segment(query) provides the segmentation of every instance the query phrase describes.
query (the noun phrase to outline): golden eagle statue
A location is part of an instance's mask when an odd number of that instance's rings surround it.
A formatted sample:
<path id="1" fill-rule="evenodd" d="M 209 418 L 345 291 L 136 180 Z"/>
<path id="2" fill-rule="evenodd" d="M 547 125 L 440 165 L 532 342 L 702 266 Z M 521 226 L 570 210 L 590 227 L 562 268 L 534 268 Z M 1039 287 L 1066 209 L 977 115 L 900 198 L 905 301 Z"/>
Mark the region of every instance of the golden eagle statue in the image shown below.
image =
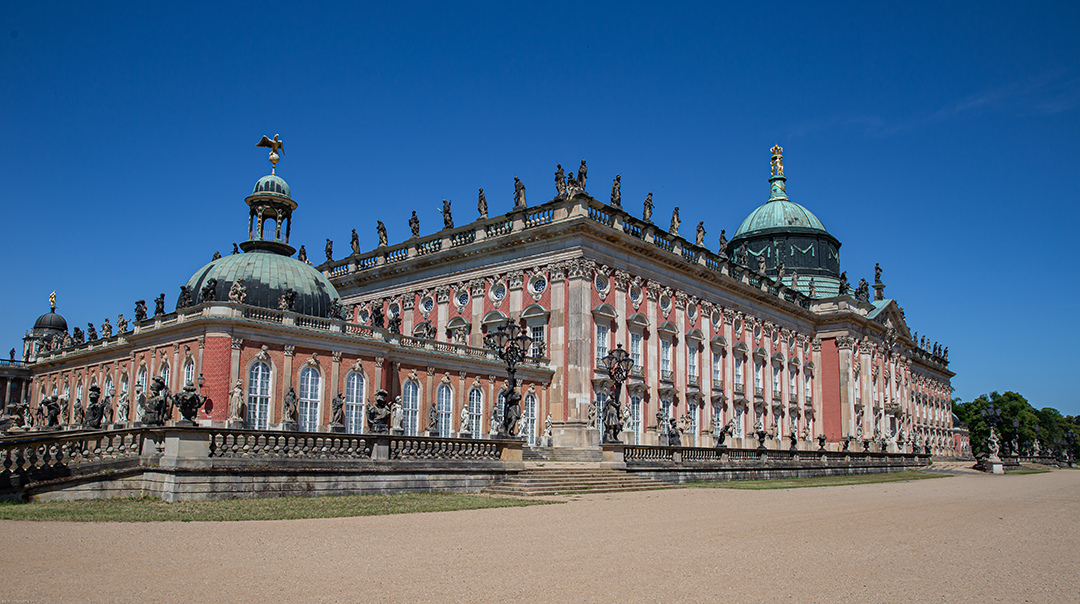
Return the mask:
<path id="1" fill-rule="evenodd" d="M 283 152 L 283 141 L 279 139 L 279 134 L 275 134 L 273 140 L 264 135 L 256 146 L 270 149 L 269 159 L 272 164 L 272 173 L 276 168 L 276 164 L 280 158 L 279 152 Z"/>

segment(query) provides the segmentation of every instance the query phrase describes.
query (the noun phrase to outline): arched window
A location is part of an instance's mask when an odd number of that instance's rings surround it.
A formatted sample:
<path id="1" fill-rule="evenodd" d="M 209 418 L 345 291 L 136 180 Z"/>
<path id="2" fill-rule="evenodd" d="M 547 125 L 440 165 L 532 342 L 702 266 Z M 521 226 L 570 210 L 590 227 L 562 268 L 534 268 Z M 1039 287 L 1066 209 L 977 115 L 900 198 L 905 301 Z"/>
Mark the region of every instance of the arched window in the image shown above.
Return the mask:
<path id="1" fill-rule="evenodd" d="M 164 381 L 165 386 L 171 390 L 171 384 L 170 380 L 171 374 L 170 368 L 167 362 L 163 362 L 160 371 L 159 375 Z"/>
<path id="2" fill-rule="evenodd" d="M 183 379 L 184 383 L 180 386 L 187 386 L 188 384 L 195 385 L 195 364 L 192 359 L 188 359 L 184 365 L 184 377 Z"/>
<path id="3" fill-rule="evenodd" d="M 346 431 L 350 433 L 359 433 L 363 432 L 364 391 L 365 384 L 363 375 L 356 372 L 350 372 L 347 376 L 346 381 L 345 404 L 344 412 L 345 416 Z"/>
<path id="4" fill-rule="evenodd" d="M 136 385 L 142 392 L 146 392 L 147 388 L 148 376 L 148 371 L 146 365 L 141 365 L 137 373 L 136 381 Z"/>
<path id="5" fill-rule="evenodd" d="M 734 409 L 734 414 L 735 424 L 733 437 L 743 438 L 744 434 L 744 423 L 745 407 L 741 405 L 737 405 Z"/>
<path id="6" fill-rule="evenodd" d="M 114 393 L 114 384 L 112 378 L 108 377 L 105 382 L 105 387 L 102 392 L 102 396 L 105 397 L 112 396 Z"/>
<path id="7" fill-rule="evenodd" d="M 76 386 L 76 393 L 75 400 L 78 405 L 83 405 L 83 383 L 80 381 Z M 55 390 L 54 393 L 55 396 Z"/>
<path id="8" fill-rule="evenodd" d="M 694 401 L 689 401 L 687 412 L 690 417 L 690 430 L 692 437 L 693 446 L 697 446 L 699 418 L 698 420 L 699 410 L 699 405 Z"/>
<path id="9" fill-rule="evenodd" d="M 319 420 L 318 416 L 321 387 L 321 374 L 315 367 L 306 367 L 301 371 L 298 409 L 299 431 L 317 431 Z"/>
<path id="10" fill-rule="evenodd" d="M 500 391 L 498 395 L 496 404 L 491 413 L 492 423 L 496 426 L 501 425 L 503 415 L 503 411 L 505 407 L 505 391 Z M 489 428 L 490 434 L 495 435 L 498 431 L 497 427 L 493 429 L 490 425 Z"/>
<path id="11" fill-rule="evenodd" d="M 713 374 L 712 378 L 714 385 L 720 385 L 723 383 L 722 366 L 722 355 L 718 352 L 712 352 L 712 364 Z"/>
<path id="12" fill-rule="evenodd" d="M 521 418 L 522 425 L 519 430 L 519 436 L 525 436 L 527 446 L 535 446 L 536 439 L 537 404 L 536 397 L 532 394 L 528 394 L 524 400 L 523 410 Z"/>
<path id="13" fill-rule="evenodd" d="M 482 423 L 483 395 L 479 388 L 474 387 L 470 389 L 468 397 L 469 413 L 469 430 L 475 437 L 479 437 L 482 432 Z"/>
<path id="14" fill-rule="evenodd" d="M 413 381 L 409 381 L 404 384 L 403 391 L 403 417 L 402 426 L 406 434 L 415 437 L 418 433 L 419 387 L 417 382 Z"/>
<path id="15" fill-rule="evenodd" d="M 630 417 L 631 423 L 629 430 L 633 435 L 633 444 L 640 444 L 640 439 L 642 423 L 642 397 L 639 395 L 632 395 L 630 398 L 631 413 Z"/>
<path id="16" fill-rule="evenodd" d="M 736 355 L 734 361 L 734 376 L 735 384 L 740 387 L 744 385 L 743 374 L 743 361 L 741 355 Z"/>
<path id="17" fill-rule="evenodd" d="M 451 389 L 448 385 L 442 384 L 437 388 L 437 423 L 438 433 L 440 437 L 447 438 L 451 436 L 452 420 L 453 398 Z"/>
<path id="18" fill-rule="evenodd" d="M 263 430 L 268 429 L 269 419 L 271 384 L 271 373 L 270 366 L 264 362 L 256 362 L 250 366 L 248 379 L 247 424 L 250 429 Z"/>

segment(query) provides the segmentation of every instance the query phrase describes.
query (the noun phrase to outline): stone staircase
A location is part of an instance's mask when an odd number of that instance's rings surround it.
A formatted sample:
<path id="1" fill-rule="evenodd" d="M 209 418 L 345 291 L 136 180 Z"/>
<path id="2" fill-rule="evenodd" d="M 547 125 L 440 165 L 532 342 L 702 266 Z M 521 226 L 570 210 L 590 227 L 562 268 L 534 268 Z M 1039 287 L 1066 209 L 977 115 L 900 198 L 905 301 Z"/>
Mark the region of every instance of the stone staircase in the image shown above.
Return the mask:
<path id="1" fill-rule="evenodd" d="M 490 487 L 483 489 L 482 493 L 495 495 L 528 496 L 583 494 L 640 491 L 673 488 L 678 486 L 619 470 L 605 469 L 597 467 L 588 467 L 595 464 L 579 464 L 586 467 L 571 467 L 567 464 L 560 467 L 530 467 Z"/>

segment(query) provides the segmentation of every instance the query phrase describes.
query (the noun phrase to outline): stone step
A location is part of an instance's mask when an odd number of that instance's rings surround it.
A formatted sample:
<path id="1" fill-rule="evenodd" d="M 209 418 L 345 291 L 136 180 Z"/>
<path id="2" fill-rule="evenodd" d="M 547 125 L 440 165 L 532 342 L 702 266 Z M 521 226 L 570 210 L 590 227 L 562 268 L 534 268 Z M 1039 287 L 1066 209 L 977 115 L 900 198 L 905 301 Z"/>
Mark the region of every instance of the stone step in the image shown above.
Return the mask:
<path id="1" fill-rule="evenodd" d="M 599 468 L 529 468 L 482 491 L 490 494 L 524 496 L 569 494 L 624 492 L 672 488 L 672 485 L 643 476 L 629 474 L 625 471 Z"/>
<path id="2" fill-rule="evenodd" d="M 545 496 L 579 494 L 591 494 L 625 492 L 636 492 L 657 490 L 673 488 L 680 488 L 676 485 L 670 485 L 663 484 L 659 485 L 624 487 L 571 488 L 539 489 L 503 489 L 496 487 L 490 487 L 484 490 L 484 494 L 520 496 Z"/>

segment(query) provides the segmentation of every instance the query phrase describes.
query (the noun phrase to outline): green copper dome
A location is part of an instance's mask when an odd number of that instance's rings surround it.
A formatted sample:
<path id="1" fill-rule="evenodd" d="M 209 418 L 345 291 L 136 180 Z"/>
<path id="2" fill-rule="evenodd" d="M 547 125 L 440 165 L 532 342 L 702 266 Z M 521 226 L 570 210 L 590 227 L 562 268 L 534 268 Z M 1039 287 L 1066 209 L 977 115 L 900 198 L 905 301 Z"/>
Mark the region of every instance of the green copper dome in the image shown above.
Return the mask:
<path id="1" fill-rule="evenodd" d="M 802 206 L 787 199 L 772 199 L 753 211 L 741 224 L 734 236 L 736 238 L 753 233 L 774 229 L 781 229 L 802 228 L 828 232 L 819 219 L 811 212 Z"/>
<path id="2" fill-rule="evenodd" d="M 290 189 L 285 180 L 273 174 L 262 177 L 258 180 L 253 190 L 253 194 L 262 193 L 278 194 L 287 197 L 291 197 Z"/>
<path id="3" fill-rule="evenodd" d="M 212 262 L 199 269 L 187 283 L 197 304 L 203 301 L 202 289 L 211 278 L 217 279 L 214 298 L 220 301 L 227 300 L 232 284 L 242 278 L 247 292 L 245 304 L 278 310 L 278 301 L 284 291 L 289 288 L 293 289 L 297 294 L 293 310 L 300 314 L 322 317 L 329 316 L 331 302 L 340 298 L 335 288 L 323 274 L 310 265 L 288 256 L 262 249 L 255 249 L 248 252 L 226 256 Z"/>

